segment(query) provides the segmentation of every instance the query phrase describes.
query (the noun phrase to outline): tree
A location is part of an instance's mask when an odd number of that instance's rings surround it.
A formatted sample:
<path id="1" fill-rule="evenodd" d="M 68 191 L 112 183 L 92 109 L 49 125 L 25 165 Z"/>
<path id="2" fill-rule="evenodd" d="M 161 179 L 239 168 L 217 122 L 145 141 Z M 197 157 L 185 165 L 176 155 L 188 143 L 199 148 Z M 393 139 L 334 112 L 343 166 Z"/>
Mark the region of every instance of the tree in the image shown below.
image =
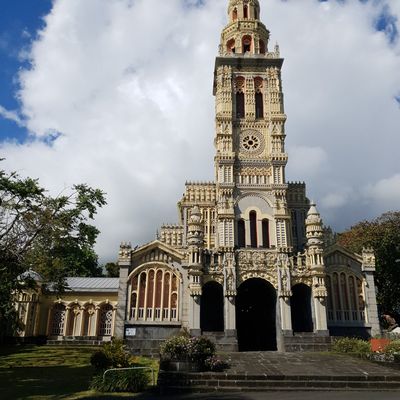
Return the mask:
<path id="1" fill-rule="evenodd" d="M 58 292 L 63 291 L 65 279 L 68 275 L 93 276 L 102 275 L 93 247 L 99 233 L 98 229 L 86 222 L 93 220 L 98 208 L 106 204 L 104 193 L 98 189 L 93 189 L 86 185 L 75 185 L 69 194 L 52 197 L 40 186 L 37 180 L 29 178 L 21 178 L 15 173 L 10 173 L 0 170 L 0 332 L 5 332 L 6 327 L 16 328 L 16 314 L 13 306 L 15 295 L 19 291 L 35 284 L 27 271 L 34 270 L 42 276 L 45 282 L 51 282 Z"/>
<path id="2" fill-rule="evenodd" d="M 108 277 L 116 278 L 119 277 L 119 267 L 116 263 L 110 262 L 108 263 L 106 263 L 104 268 L 105 268 Z"/>
<path id="3" fill-rule="evenodd" d="M 387 212 L 372 221 L 363 221 L 350 228 L 349 230 L 339 235 L 338 243 L 353 252 L 361 253 L 363 247 L 371 247 L 374 249 L 376 258 L 376 272 L 375 276 L 377 286 L 378 302 L 385 311 L 400 314 L 400 212 Z"/>

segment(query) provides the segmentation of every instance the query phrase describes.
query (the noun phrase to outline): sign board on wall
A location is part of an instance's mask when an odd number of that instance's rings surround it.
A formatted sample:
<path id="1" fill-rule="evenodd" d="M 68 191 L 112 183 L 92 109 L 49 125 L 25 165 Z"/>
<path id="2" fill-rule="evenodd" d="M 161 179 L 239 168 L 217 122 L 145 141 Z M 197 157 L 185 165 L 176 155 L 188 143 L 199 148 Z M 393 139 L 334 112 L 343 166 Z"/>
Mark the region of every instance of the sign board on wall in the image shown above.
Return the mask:
<path id="1" fill-rule="evenodd" d="M 125 336 L 127 337 L 131 337 L 136 336 L 136 328 L 126 328 L 125 331 Z"/>

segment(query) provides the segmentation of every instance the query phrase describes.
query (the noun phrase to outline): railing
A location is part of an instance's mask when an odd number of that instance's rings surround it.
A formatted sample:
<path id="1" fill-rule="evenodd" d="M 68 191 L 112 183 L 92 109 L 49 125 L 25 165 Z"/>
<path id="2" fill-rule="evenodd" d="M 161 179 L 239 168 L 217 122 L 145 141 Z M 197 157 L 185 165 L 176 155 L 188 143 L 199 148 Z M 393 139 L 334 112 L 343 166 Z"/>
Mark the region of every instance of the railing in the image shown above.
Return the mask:
<path id="1" fill-rule="evenodd" d="M 365 312 L 362 310 L 336 310 L 328 309 L 328 320 L 331 322 L 355 322 L 359 321 L 361 322 L 365 321 Z"/>
<path id="2" fill-rule="evenodd" d="M 105 379 L 107 373 L 113 371 L 136 370 L 151 370 L 152 374 L 152 384 L 154 387 L 156 383 L 155 380 L 155 372 L 154 368 L 150 367 L 129 367 L 127 368 L 115 368 L 106 370 L 103 374 L 103 383 Z"/>

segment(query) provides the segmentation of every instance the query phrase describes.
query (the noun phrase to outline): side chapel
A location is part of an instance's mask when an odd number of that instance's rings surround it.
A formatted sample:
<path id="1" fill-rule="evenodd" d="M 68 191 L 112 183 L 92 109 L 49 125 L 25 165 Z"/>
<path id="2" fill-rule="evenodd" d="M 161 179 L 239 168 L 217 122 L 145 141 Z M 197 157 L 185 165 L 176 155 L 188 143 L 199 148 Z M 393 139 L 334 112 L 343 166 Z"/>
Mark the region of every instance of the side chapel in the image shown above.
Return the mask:
<path id="1" fill-rule="evenodd" d="M 184 329 L 195 335 L 205 334 L 211 337 L 225 350 L 297 350 L 305 337 L 315 347 L 331 335 L 373 335 L 380 332 L 374 281 L 375 261 L 372 249 L 364 249 L 362 255 L 353 254 L 338 246 L 324 248 L 322 219 L 315 205 L 307 199 L 305 183 L 287 182 L 285 172 L 288 156 L 285 150 L 285 116 L 281 74 L 283 62 L 278 45 L 269 51 L 270 33 L 260 19 L 260 5 L 258 0 L 229 0 L 228 23 L 223 30 L 214 72 L 213 91 L 215 98 L 215 182 L 187 182 L 182 199 L 178 203 L 178 224 L 162 226 L 156 240 L 134 249 L 127 242 L 121 245 L 119 253 L 120 281 L 92 279 L 71 281 L 72 286 L 67 299 L 47 298 L 40 322 L 36 320 L 35 331 L 55 340 L 95 338 L 106 340 L 112 336 L 126 339 L 133 351 L 142 352 Z"/>

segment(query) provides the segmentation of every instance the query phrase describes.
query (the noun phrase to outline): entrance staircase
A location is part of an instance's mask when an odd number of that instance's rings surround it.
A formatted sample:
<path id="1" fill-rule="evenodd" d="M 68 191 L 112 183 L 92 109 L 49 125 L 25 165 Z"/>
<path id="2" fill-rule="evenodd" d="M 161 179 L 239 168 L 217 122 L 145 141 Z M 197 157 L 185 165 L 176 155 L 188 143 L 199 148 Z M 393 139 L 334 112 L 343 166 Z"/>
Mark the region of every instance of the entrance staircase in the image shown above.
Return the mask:
<path id="1" fill-rule="evenodd" d="M 313 333 L 303 332 L 301 333 L 295 333 L 292 335 L 286 335 L 283 337 L 284 343 L 284 347 L 286 352 L 322 352 L 331 350 L 332 341 L 332 337 L 328 336 L 320 336 Z"/>
<path id="2" fill-rule="evenodd" d="M 373 390 L 386 391 L 399 391 L 400 397 L 400 371 L 355 358 L 325 353 L 298 353 L 255 352 L 251 353 L 231 353 L 223 356 L 230 364 L 228 371 L 216 373 L 210 372 L 172 372 L 160 371 L 159 378 L 159 385 L 161 393 L 197 392 L 205 392 L 294 391 L 368 391 Z"/>

